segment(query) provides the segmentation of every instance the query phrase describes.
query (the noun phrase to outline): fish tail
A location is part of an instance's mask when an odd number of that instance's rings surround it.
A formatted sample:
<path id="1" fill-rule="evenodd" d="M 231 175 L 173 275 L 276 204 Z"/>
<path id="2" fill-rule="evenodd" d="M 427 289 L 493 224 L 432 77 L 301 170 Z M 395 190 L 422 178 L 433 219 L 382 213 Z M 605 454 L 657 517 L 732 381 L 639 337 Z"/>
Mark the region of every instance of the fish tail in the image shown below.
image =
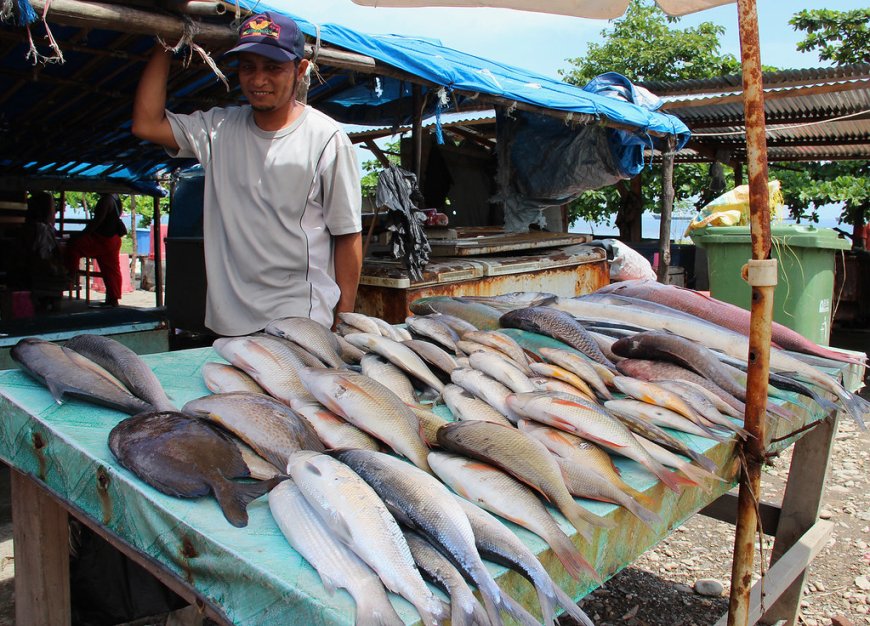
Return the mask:
<path id="1" fill-rule="evenodd" d="M 362 594 L 358 597 L 354 597 L 356 608 L 355 623 L 376 626 L 394 626 L 403 622 L 396 612 L 385 593 L 374 593 L 372 594 Z M 460 624 L 463 622 L 455 622 Z"/>
<path id="2" fill-rule="evenodd" d="M 625 503 L 621 503 L 628 511 L 637 517 L 650 528 L 653 529 L 658 525 L 662 524 L 663 520 L 658 514 L 640 504 L 639 502 L 632 498 L 627 498 Z"/>
<path id="3" fill-rule="evenodd" d="M 596 626 L 588 616 L 576 603 L 571 597 L 560 588 L 557 584 L 553 583 L 553 592 L 559 603 L 565 610 L 568 614 L 583 626 Z"/>
<path id="4" fill-rule="evenodd" d="M 687 455 L 700 466 L 710 472 L 715 474 L 718 469 L 714 461 L 702 454 L 688 447 L 686 450 Z"/>
<path id="5" fill-rule="evenodd" d="M 566 507 L 567 511 L 566 516 L 587 541 L 591 541 L 591 536 L 587 527 L 588 524 L 603 528 L 614 528 L 615 522 L 611 520 L 597 515 L 589 511 L 572 499 L 570 502 L 566 502 Z"/>
<path id="6" fill-rule="evenodd" d="M 861 429 L 866 430 L 865 417 L 870 417 L 870 403 L 859 396 L 851 393 L 837 385 L 836 394 L 840 399 L 846 412 L 848 412 L 857 423 Z"/>
<path id="7" fill-rule="evenodd" d="M 548 542 L 557 557 L 563 565 L 568 573 L 575 579 L 579 580 L 584 572 L 589 575 L 597 582 L 603 582 L 600 576 L 590 563 L 586 560 L 576 547 L 564 533 L 559 532 L 557 535 L 548 538 Z"/>
<path id="8" fill-rule="evenodd" d="M 678 494 L 681 492 L 683 486 L 688 485 L 695 485 L 695 483 L 689 479 L 669 470 L 651 458 L 646 462 L 641 463 L 661 480 L 670 490 Z"/>
<path id="9" fill-rule="evenodd" d="M 247 506 L 252 501 L 268 492 L 279 483 L 289 477 L 284 475 L 279 475 L 265 481 L 249 482 L 245 483 L 223 480 L 212 486 L 215 496 L 227 520 L 236 527 L 245 527 L 248 522 Z"/>
<path id="10" fill-rule="evenodd" d="M 482 586 L 480 588 L 484 606 L 489 621 L 492 626 L 503 626 L 503 622 L 500 613 L 500 608 L 507 608 L 504 598 L 506 596 L 494 582 L 491 585 L 495 587 L 495 590 L 490 589 L 485 592 Z"/>
<path id="11" fill-rule="evenodd" d="M 513 617 L 516 622 L 524 626 L 540 626 L 540 622 L 527 610 L 513 598 L 502 590 L 502 596 L 503 600 L 502 605 L 505 611 Z"/>
<path id="12" fill-rule="evenodd" d="M 535 583 L 535 586 L 542 613 L 542 623 L 549 626 L 554 626 L 556 617 L 555 612 L 555 608 L 558 603 L 558 600 L 552 588 L 555 584 L 548 587 L 543 587 Z"/>
<path id="13" fill-rule="evenodd" d="M 465 606 L 454 598 L 451 598 L 450 607 L 451 626 L 455 624 L 461 626 L 473 626 L 474 624 L 475 612 L 474 611 L 475 605 L 472 605 L 470 612 L 469 607 Z M 358 620 L 357 623 L 365 623 Z"/>

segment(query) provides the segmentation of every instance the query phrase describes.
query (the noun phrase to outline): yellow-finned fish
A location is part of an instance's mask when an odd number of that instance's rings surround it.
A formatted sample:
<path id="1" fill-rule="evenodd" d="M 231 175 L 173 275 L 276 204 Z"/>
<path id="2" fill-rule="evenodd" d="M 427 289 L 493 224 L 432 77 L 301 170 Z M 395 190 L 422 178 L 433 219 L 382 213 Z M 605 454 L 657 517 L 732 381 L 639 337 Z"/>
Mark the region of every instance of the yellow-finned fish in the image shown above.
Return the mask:
<path id="1" fill-rule="evenodd" d="M 227 393 L 239 391 L 267 394 L 265 390 L 252 378 L 247 374 L 234 366 L 217 362 L 207 362 L 202 367 L 202 375 L 207 388 L 214 393 Z"/>
<path id="2" fill-rule="evenodd" d="M 291 404 L 291 408 L 310 423 L 320 439 L 328 449 L 353 448 L 379 450 L 380 446 L 377 440 L 340 416 L 325 407 L 315 400 L 296 400 Z"/>
<path id="3" fill-rule="evenodd" d="M 541 347 L 538 352 L 548 361 L 574 373 L 591 386 L 599 396 L 608 399 L 612 399 L 612 395 L 607 387 L 607 381 L 612 381 L 613 375 L 606 367 L 574 352 L 557 348 Z M 605 380 L 599 373 L 601 368 L 610 374 Z"/>

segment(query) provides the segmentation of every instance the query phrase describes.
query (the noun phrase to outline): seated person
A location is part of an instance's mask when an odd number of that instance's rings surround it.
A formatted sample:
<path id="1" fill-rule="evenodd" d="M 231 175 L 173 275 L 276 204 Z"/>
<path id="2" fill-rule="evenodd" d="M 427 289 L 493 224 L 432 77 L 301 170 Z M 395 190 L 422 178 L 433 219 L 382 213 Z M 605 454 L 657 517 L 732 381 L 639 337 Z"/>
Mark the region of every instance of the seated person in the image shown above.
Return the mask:
<path id="1" fill-rule="evenodd" d="M 24 223 L 18 231 L 10 266 L 10 288 L 30 291 L 36 311 L 43 311 L 56 308 L 62 293 L 68 286 L 68 277 L 57 241 L 58 234 L 54 227 L 55 213 L 55 204 L 53 196 L 49 192 L 40 191 L 32 193 L 28 199 L 28 207 Z"/>
<path id="2" fill-rule="evenodd" d="M 66 248 L 66 267 L 71 272 L 77 272 L 81 258 L 86 256 L 96 258 L 106 289 L 106 298 L 103 306 L 114 307 L 118 306 L 122 290 L 122 279 L 119 258 L 122 237 L 126 232 L 126 228 L 120 218 L 121 206 L 119 197 L 115 194 L 101 194 L 95 208 L 93 218 L 88 222 L 83 231 L 72 238 Z"/>

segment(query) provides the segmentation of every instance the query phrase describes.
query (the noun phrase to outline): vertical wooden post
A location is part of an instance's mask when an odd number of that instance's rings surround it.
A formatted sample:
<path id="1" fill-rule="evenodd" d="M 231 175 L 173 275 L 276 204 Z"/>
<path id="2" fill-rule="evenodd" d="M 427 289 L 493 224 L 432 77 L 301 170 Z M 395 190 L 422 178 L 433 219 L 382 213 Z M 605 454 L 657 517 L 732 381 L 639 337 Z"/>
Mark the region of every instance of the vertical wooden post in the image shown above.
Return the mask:
<path id="1" fill-rule="evenodd" d="M 837 418 L 833 417 L 820 423 L 797 442 L 794 449 L 775 540 L 771 556 L 771 566 L 775 563 L 816 523 L 824 496 L 824 487 L 830 464 L 831 452 L 838 425 Z M 793 626 L 797 621 L 803 586 L 808 575 L 805 569 L 767 610 L 760 620 L 767 625 L 784 620 L 784 626 Z"/>
<path id="2" fill-rule="evenodd" d="M 669 136 L 667 142 L 667 152 L 663 154 L 662 171 L 662 203 L 660 219 L 660 226 L 659 261 L 657 273 L 658 283 L 668 284 L 668 273 L 671 257 L 670 241 L 671 237 L 671 220 L 674 197 L 673 177 L 674 169 L 674 152 L 676 148 L 676 140 L 673 136 Z"/>
<path id="3" fill-rule="evenodd" d="M 160 206 L 159 202 L 160 197 L 154 194 L 153 200 L 154 238 L 154 253 L 156 306 L 161 308 L 164 304 L 163 289 L 162 256 L 162 232 Z"/>
<path id="4" fill-rule="evenodd" d="M 412 157 L 413 169 L 416 175 L 418 185 L 422 191 L 421 173 L 422 167 L 422 114 L 424 103 L 424 99 L 422 95 L 422 89 L 420 85 L 414 84 L 412 88 L 413 113 L 412 128 L 412 135 L 413 155 Z"/>
<path id="5" fill-rule="evenodd" d="M 741 48 L 750 199 L 750 226 L 752 250 L 748 280 L 752 290 L 748 364 L 747 394 L 744 424 L 749 436 L 741 445 L 741 457 L 744 461 L 740 481 L 728 619 L 727 626 L 744 626 L 748 624 L 756 534 L 758 525 L 756 501 L 760 496 L 761 472 L 765 451 L 765 421 L 770 352 L 773 300 L 776 278 L 776 261 L 770 261 L 770 222 L 767 159 L 762 77 L 756 0 L 737 0 Z M 771 270 L 767 265 L 772 264 L 772 277 L 756 277 L 755 263 L 762 265 L 763 272 Z"/>
<path id="6" fill-rule="evenodd" d="M 71 623 L 69 573 L 69 541 L 68 516 L 65 510 L 55 502 L 37 484 L 34 480 L 11 468 L 10 475 L 13 521 L 13 542 L 15 566 L 15 603 L 16 623 L 20 625 L 37 626 L 67 625 Z"/>
<path id="7" fill-rule="evenodd" d="M 59 227 L 57 230 L 62 233 L 64 231 L 65 213 L 66 199 L 65 192 L 63 189 L 60 193 L 60 199 L 59 197 L 60 207 Z"/>
<path id="8" fill-rule="evenodd" d="M 138 262 L 138 244 L 137 229 L 136 206 L 136 200 L 137 196 L 135 194 L 131 194 L 130 199 L 130 209 L 131 213 L 130 218 L 130 230 L 132 241 L 132 247 L 131 254 L 132 260 L 130 268 L 130 273 L 131 285 L 135 285 L 135 275 Z"/>

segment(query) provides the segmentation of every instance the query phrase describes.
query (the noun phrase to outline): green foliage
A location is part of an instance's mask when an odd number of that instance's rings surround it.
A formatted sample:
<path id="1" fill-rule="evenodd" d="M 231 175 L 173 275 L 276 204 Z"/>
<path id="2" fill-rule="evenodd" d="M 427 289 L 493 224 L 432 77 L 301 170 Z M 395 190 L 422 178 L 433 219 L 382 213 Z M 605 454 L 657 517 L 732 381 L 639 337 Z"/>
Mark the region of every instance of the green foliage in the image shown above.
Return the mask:
<path id="1" fill-rule="evenodd" d="M 841 206 L 840 221 L 852 224 L 857 218 L 866 223 L 870 218 L 870 190 L 868 190 L 867 178 L 870 173 L 870 163 L 863 161 L 845 161 L 795 165 L 772 163 L 769 169 L 771 179 L 775 178 L 781 180 L 784 199 L 793 217 L 802 221 L 819 222 L 818 208 L 832 204 Z"/>
<path id="2" fill-rule="evenodd" d="M 870 63 L 870 9 L 858 9 L 847 11 L 840 11 L 825 9 L 803 10 L 795 14 L 789 22 L 797 31 L 803 31 L 807 33 L 803 41 L 798 43 L 797 50 L 804 52 L 818 51 L 820 60 L 832 61 L 837 65 L 856 63 Z"/>
<path id="3" fill-rule="evenodd" d="M 375 158 L 362 163 L 362 168 L 365 173 L 361 180 L 362 194 L 363 198 L 374 198 L 378 180 L 378 176 L 383 167 L 379 160 Z M 383 150 L 390 162 L 399 165 L 400 161 L 399 151 L 400 147 L 400 139 L 386 144 L 386 148 Z"/>
<path id="4" fill-rule="evenodd" d="M 740 72 L 740 62 L 732 55 L 720 53 L 719 39 L 725 29 L 711 22 L 705 22 L 693 28 L 678 28 L 679 19 L 666 16 L 654 3 L 645 0 L 630 3 L 626 14 L 601 32 L 600 43 L 589 44 L 584 56 L 567 60 L 574 68 L 560 73 L 567 82 L 582 86 L 599 74 L 610 71 L 621 73 L 634 82 L 654 80 L 674 80 L 713 77 Z M 661 177 L 660 166 L 646 168 L 642 173 L 642 198 L 633 198 L 629 190 L 630 181 L 622 181 L 617 185 L 585 193 L 572 203 L 569 210 L 570 219 L 584 218 L 598 223 L 606 221 L 612 215 L 630 206 L 656 212 L 661 208 Z M 677 165 L 674 170 L 675 208 L 688 207 L 693 197 L 697 197 L 708 184 L 708 165 Z"/>
<path id="5" fill-rule="evenodd" d="M 621 73 L 634 82 L 713 77 L 740 71 L 739 61 L 732 55 L 724 55 L 719 52 L 719 39 L 725 28 L 710 22 L 705 22 L 696 27 L 683 29 L 672 27 L 679 23 L 679 19 L 667 17 L 653 2 L 630 2 L 624 17 L 612 22 L 610 27 L 601 32 L 601 43 L 589 44 L 584 56 L 567 60 L 575 68 L 559 71 L 567 82 L 581 86 L 599 74 L 610 71 Z"/>

